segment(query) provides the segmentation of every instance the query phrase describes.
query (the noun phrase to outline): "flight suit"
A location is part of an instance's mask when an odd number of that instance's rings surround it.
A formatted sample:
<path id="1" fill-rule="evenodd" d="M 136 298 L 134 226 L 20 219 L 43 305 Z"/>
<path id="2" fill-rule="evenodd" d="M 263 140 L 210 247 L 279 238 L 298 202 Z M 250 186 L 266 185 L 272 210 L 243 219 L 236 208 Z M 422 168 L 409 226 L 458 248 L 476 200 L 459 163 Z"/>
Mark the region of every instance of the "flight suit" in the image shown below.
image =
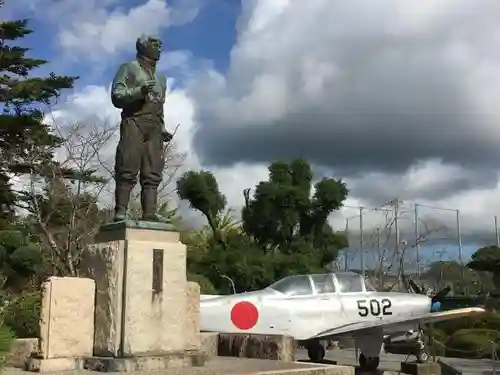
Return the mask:
<path id="1" fill-rule="evenodd" d="M 115 196 L 115 220 L 124 220 L 126 214 L 131 192 L 137 181 L 138 173 L 141 187 L 141 202 L 143 213 L 143 220 L 155 220 L 156 212 L 158 186 L 162 180 L 162 173 L 165 165 L 164 156 L 163 132 L 165 128 L 164 124 L 163 109 L 166 92 L 166 77 L 156 72 L 154 66 L 153 69 L 139 59 L 121 65 L 114 78 L 112 85 L 111 98 L 114 106 L 122 109 L 120 129 L 120 139 L 116 150 L 115 169 L 115 179 L 116 183 Z M 156 84 L 152 91 L 145 96 L 141 91 L 141 86 L 145 81 L 155 80 Z"/>

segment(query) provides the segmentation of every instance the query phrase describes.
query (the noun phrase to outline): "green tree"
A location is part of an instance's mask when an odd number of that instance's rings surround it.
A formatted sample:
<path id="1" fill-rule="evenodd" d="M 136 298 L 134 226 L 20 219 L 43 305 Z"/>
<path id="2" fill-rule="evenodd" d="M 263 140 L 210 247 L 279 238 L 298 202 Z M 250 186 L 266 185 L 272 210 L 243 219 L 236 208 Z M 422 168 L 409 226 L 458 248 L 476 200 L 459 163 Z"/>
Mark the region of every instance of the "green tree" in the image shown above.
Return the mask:
<path id="1" fill-rule="evenodd" d="M 33 32 L 27 26 L 28 20 L 10 20 L 0 22 L 0 100 L 4 111 L 0 116 L 0 157 L 3 161 L 0 167 L 0 217 L 4 220 L 11 220 L 14 212 L 14 207 L 19 197 L 13 192 L 10 181 L 9 174 L 24 174 L 30 172 L 41 174 L 47 174 L 47 165 L 53 163 L 53 157 L 55 149 L 62 144 L 62 139 L 53 133 L 49 126 L 43 122 L 43 113 L 41 109 L 43 105 L 49 105 L 60 96 L 61 90 L 72 88 L 74 81 L 79 77 L 59 76 L 53 73 L 46 77 L 29 76 L 32 71 L 46 64 L 45 60 L 27 57 L 28 49 L 15 45 L 16 41 L 23 38 Z"/>
<path id="2" fill-rule="evenodd" d="M 485 292 L 492 292 L 496 295 L 495 299 L 497 300 L 495 309 L 498 309 L 498 291 L 500 288 L 500 248 L 492 245 L 480 248 L 471 256 L 471 260 L 467 265 L 468 268 L 475 271 L 481 279 L 482 285 L 486 285 Z"/>
<path id="3" fill-rule="evenodd" d="M 191 170 L 182 175 L 177 182 L 177 191 L 179 198 L 190 202 L 191 208 L 198 210 L 204 215 L 213 232 L 215 240 L 224 247 L 225 243 L 219 228 L 220 217 L 223 213 L 226 206 L 226 199 L 224 195 L 220 193 L 218 184 L 215 178 L 211 172 L 205 171 L 196 172 Z"/>
<path id="4" fill-rule="evenodd" d="M 316 183 L 311 196 L 313 174 L 310 165 L 304 159 L 296 159 L 292 163 L 278 162 L 272 163 L 269 168 L 269 179 L 258 184 L 255 189 L 254 196 L 250 198 L 248 190 L 244 192 L 246 204 L 242 211 L 243 229 L 263 248 L 274 251 L 278 249 L 282 253 L 291 256 L 299 256 L 306 254 L 316 262 L 315 267 L 324 267 L 336 259 L 339 250 L 347 245 L 346 237 L 342 234 L 334 233 L 328 222 L 328 218 L 330 214 L 341 207 L 347 196 L 348 190 L 344 182 L 340 180 L 324 178 Z"/>
<path id="5" fill-rule="evenodd" d="M 43 274 L 45 266 L 45 260 L 37 245 L 35 236 L 29 234 L 24 231 L 21 223 L 17 223 L 9 230 L 0 231 L 0 273 L 4 279 L 1 286 L 4 291 L 15 292 L 19 292 L 37 284 Z"/>
<path id="6" fill-rule="evenodd" d="M 449 285 L 452 289 L 453 294 L 458 295 L 471 294 L 481 294 L 484 290 L 484 289 L 489 287 L 489 283 L 476 272 L 468 268 L 456 261 L 440 261 L 431 263 L 423 276 L 431 285 L 435 290 L 439 290 Z"/>
<path id="7" fill-rule="evenodd" d="M 206 217 L 213 234 L 213 239 L 199 236 L 188 236 L 188 268 L 190 273 L 206 276 L 218 292 L 230 292 L 226 275 L 232 279 L 238 292 L 258 289 L 268 285 L 277 278 L 292 274 L 325 271 L 325 267 L 335 259 L 340 249 L 346 246 L 346 236 L 334 232 L 328 223 L 328 216 L 341 206 L 347 195 L 347 188 L 341 180 L 324 179 L 314 184 L 314 192 L 311 198 L 312 174 L 310 166 L 306 161 L 299 159 L 289 164 L 281 162 L 272 163 L 269 168 L 269 180 L 261 182 L 256 186 L 254 197 L 250 198 L 249 189 L 244 191 L 246 204 L 242 211 L 242 220 L 239 230 L 237 224 L 224 219 L 225 213 L 226 199 L 220 192 L 215 177 L 209 172 L 186 172 L 177 183 L 179 198 L 188 200 L 193 208 L 198 210 Z"/>
<path id="8" fill-rule="evenodd" d="M 474 270 L 481 271 L 500 272 L 500 249 L 496 246 L 493 245 L 480 248 L 471 256 L 471 260 L 468 264 L 467 267 Z"/>

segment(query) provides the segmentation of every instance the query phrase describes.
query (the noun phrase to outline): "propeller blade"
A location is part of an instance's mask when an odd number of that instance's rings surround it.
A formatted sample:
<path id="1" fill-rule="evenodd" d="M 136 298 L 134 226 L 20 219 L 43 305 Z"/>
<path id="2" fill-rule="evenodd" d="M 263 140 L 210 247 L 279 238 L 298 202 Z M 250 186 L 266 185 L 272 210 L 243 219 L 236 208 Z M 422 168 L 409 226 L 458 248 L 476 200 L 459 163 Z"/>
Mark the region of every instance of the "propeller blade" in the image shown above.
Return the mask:
<path id="1" fill-rule="evenodd" d="M 409 279 L 409 283 L 411 287 L 415 292 L 415 293 L 420 294 L 424 294 L 423 292 L 413 280 Z"/>
<path id="2" fill-rule="evenodd" d="M 447 286 L 441 290 L 432 297 L 432 303 L 438 302 L 440 301 L 450 293 L 451 289 L 449 286 Z"/>

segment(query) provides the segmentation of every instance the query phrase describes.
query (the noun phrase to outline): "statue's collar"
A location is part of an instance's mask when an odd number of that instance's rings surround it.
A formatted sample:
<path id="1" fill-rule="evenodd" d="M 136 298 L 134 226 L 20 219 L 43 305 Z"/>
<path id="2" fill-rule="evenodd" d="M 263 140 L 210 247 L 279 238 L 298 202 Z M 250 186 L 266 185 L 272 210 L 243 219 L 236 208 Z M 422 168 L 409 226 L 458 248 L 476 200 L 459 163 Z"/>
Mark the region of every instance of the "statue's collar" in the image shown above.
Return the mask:
<path id="1" fill-rule="evenodd" d="M 143 56 L 137 55 L 137 60 L 139 64 L 147 73 L 151 75 L 152 78 L 154 78 L 156 74 L 156 62 L 147 58 Z"/>

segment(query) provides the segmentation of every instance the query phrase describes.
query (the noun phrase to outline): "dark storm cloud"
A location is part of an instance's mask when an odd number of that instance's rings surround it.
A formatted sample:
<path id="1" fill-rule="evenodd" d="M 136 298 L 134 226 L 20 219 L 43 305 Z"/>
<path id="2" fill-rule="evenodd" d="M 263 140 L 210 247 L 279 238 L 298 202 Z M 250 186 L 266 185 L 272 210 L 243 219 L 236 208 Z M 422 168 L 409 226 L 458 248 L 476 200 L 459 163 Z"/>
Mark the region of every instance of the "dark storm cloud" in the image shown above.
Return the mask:
<path id="1" fill-rule="evenodd" d="M 239 45 L 232 51 L 230 71 L 225 76 L 202 80 L 192 92 L 198 103 L 198 127 L 193 144 L 205 165 L 226 166 L 239 162 L 258 163 L 283 158 L 305 157 L 312 163 L 330 168 L 345 178 L 360 179 L 370 171 L 400 176 L 418 161 L 435 158 L 463 167 L 464 175 L 425 192 L 425 198 L 438 198 L 452 191 L 489 186 L 495 181 L 500 157 L 500 118 L 492 105 L 496 96 L 500 102 L 500 56 L 495 45 L 500 43 L 500 28 L 494 14 L 500 17 L 499 3 L 483 0 L 484 6 L 472 8 L 465 1 L 445 2 L 440 6 L 424 0 L 414 12 L 393 13 L 399 6 L 397 1 L 385 0 L 373 8 L 367 1 L 357 0 L 350 3 L 334 1 L 317 8 L 312 3 L 298 2 L 283 10 L 275 19 L 255 9 L 243 17 L 247 22 L 241 29 Z M 364 5 L 375 12 L 361 22 L 353 7 Z M 359 186 L 359 192 L 379 197 L 375 190 Z M 293 29 L 299 19 L 304 20 L 300 30 Z M 410 189 L 407 194 L 422 194 Z M 265 24 L 260 30 L 256 25 L 260 22 Z"/>
<path id="2" fill-rule="evenodd" d="M 278 123 L 256 129 L 252 127 L 217 129 L 201 128 L 197 135 L 195 147 L 207 164 L 230 165 L 237 161 L 252 162 L 263 162 L 283 158 L 288 159 L 305 156 L 312 164 L 328 165 L 343 175 L 354 176 L 373 170 L 402 173 L 413 163 L 421 159 L 441 157 L 444 162 L 458 163 L 466 167 L 497 168 L 500 155 L 500 149 L 496 143 L 484 141 L 473 132 L 473 123 L 458 116 L 420 115 L 390 115 L 344 116 L 332 114 L 329 118 L 317 119 L 313 122 L 317 128 L 303 124 L 311 123 L 312 116 L 301 121 L 298 117 L 284 120 Z M 336 129 L 336 123 L 344 125 Z M 399 126 L 403 121 L 407 126 Z M 429 126 L 431 122 L 439 125 Z M 327 120 L 331 124 L 324 124 Z"/>

